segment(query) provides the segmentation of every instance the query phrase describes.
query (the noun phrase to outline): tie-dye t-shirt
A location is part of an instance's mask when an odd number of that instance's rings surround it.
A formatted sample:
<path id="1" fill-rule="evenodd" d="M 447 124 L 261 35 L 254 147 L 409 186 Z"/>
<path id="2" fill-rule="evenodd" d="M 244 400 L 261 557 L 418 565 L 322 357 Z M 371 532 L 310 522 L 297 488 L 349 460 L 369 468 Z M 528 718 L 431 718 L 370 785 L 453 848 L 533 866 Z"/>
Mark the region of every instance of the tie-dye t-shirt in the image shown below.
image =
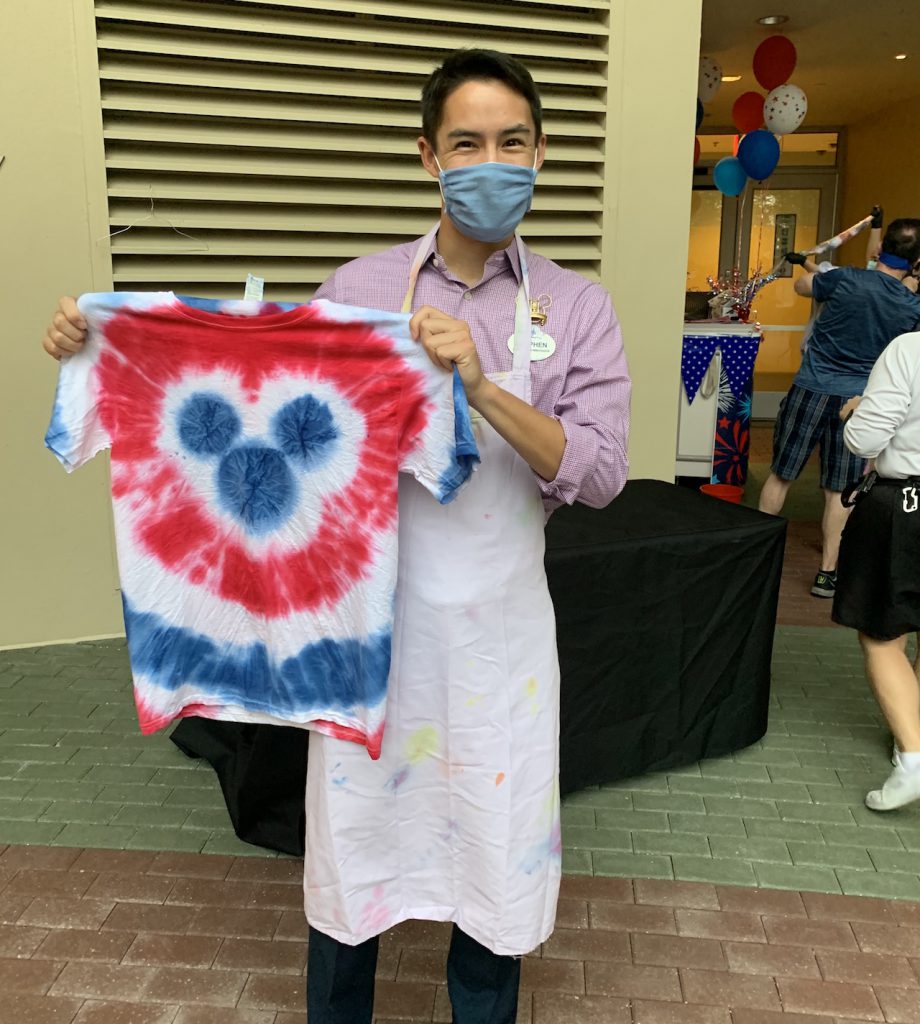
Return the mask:
<path id="1" fill-rule="evenodd" d="M 384 724 L 397 562 L 397 474 L 413 474 L 442 503 L 451 499 L 479 461 L 460 378 L 435 367 L 409 334 L 407 316 L 318 301 L 302 306 L 189 299 L 163 293 L 86 294 L 78 302 L 90 330 L 83 351 L 63 362 L 46 443 L 69 472 L 109 447 L 117 547 L 127 636 L 141 730 L 148 734 L 186 715 L 305 726 L 366 745 L 371 756 L 378 757 Z"/>

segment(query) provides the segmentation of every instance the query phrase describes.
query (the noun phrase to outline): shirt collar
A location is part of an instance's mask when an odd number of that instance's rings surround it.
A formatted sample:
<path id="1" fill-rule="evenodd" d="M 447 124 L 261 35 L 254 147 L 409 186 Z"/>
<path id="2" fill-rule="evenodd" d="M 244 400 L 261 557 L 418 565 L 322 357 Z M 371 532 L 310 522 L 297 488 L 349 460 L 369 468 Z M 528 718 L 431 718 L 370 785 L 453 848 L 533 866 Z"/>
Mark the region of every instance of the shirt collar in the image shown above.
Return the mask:
<path id="1" fill-rule="evenodd" d="M 506 266 L 510 267 L 519 286 L 522 282 L 522 274 L 520 260 L 516 242 L 514 238 L 505 249 L 496 251 L 487 259 L 482 280 L 486 280 L 503 270 Z M 439 269 L 446 270 L 445 265 L 437 250 L 437 237 L 434 235 L 423 257 L 423 265 L 431 263 Z"/>

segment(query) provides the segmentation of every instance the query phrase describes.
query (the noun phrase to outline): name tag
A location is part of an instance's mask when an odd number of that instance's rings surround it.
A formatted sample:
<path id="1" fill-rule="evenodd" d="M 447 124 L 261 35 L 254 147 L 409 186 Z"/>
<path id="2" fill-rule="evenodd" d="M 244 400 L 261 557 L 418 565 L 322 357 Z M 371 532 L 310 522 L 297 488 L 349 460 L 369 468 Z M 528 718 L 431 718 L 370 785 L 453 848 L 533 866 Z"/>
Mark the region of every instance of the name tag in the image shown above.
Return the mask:
<path id="1" fill-rule="evenodd" d="M 531 361 L 540 361 L 549 357 L 556 351 L 556 343 L 552 336 L 544 332 L 541 327 L 534 325 L 532 329 L 531 352 Z M 513 334 L 507 341 L 508 349 L 513 353 L 515 349 L 515 338 Z"/>

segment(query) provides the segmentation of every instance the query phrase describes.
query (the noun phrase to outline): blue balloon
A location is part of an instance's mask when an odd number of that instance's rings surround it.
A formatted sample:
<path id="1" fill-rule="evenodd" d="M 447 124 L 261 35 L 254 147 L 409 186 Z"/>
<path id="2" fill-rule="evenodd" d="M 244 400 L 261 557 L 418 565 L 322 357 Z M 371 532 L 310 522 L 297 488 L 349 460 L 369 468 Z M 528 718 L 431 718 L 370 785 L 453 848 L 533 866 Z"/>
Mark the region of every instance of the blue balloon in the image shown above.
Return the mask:
<path id="1" fill-rule="evenodd" d="M 758 181 L 762 181 L 771 175 L 780 160 L 780 145 L 773 133 L 765 129 L 760 129 L 744 136 L 738 148 L 738 159 L 748 176 Z"/>
<path id="2" fill-rule="evenodd" d="M 713 172 L 714 182 L 719 191 L 728 196 L 738 196 L 743 190 L 747 181 L 747 175 L 739 160 L 734 157 L 725 157 L 715 165 Z"/>
<path id="3" fill-rule="evenodd" d="M 702 101 L 698 98 L 697 100 L 696 119 L 696 128 L 699 128 L 704 116 L 704 109 Z"/>

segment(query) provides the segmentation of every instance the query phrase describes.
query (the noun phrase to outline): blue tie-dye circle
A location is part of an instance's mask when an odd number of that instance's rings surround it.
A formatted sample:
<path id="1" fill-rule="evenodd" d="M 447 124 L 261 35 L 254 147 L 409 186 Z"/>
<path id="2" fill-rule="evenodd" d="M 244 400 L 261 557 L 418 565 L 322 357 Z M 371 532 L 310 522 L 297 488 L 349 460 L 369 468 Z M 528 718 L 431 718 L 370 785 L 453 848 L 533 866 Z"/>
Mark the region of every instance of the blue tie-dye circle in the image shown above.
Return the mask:
<path id="1" fill-rule="evenodd" d="M 198 392 L 186 399 L 178 414 L 178 433 L 183 447 L 200 458 L 218 457 L 217 486 L 222 507 L 254 534 L 264 534 L 276 528 L 292 513 L 297 497 L 297 484 L 293 470 L 312 471 L 326 463 L 336 450 L 339 431 L 328 404 L 310 395 L 305 395 L 288 402 L 272 418 L 270 431 L 277 448 L 257 440 L 241 441 L 242 421 L 233 406 L 219 394 Z"/>
<path id="2" fill-rule="evenodd" d="M 269 532 L 282 523 L 292 511 L 296 496 L 296 483 L 283 454 L 273 448 L 260 445 L 249 445 L 234 448 L 222 457 L 217 476 L 220 497 L 225 508 L 244 523 L 249 530 L 255 533 Z"/>
<path id="3" fill-rule="evenodd" d="M 240 434 L 241 424 L 239 416 L 230 404 L 217 394 L 198 393 L 191 396 L 183 405 L 178 418 L 179 437 L 183 445 L 193 453 L 200 456 L 218 455 L 233 443 Z"/>
<path id="4" fill-rule="evenodd" d="M 334 451 L 339 432 L 328 405 L 310 395 L 305 395 L 289 402 L 279 410 L 272 422 L 272 434 L 280 449 L 304 468 L 310 470 L 317 468 L 328 460 Z"/>

